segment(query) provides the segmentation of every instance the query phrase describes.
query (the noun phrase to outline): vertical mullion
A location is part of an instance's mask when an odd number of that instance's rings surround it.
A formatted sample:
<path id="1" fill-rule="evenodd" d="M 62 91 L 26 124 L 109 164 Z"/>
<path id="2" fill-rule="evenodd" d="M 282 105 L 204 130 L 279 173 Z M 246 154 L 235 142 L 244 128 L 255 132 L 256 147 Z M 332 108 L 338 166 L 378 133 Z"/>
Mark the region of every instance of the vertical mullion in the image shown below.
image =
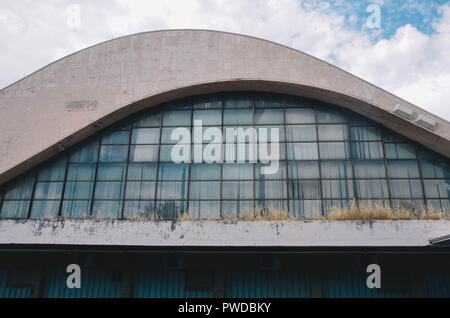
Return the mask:
<path id="1" fill-rule="evenodd" d="M 390 177 L 388 173 L 388 163 L 384 138 L 384 127 L 380 127 L 381 138 L 382 145 L 383 151 L 383 157 L 385 165 L 385 170 L 387 187 L 388 193 L 389 203 L 392 209 L 394 208 L 392 200 L 391 190 L 390 188 L 391 186 Z"/>
<path id="2" fill-rule="evenodd" d="M 159 186 L 159 171 L 160 163 L 161 143 L 162 135 L 163 117 L 164 113 L 163 109 L 165 105 L 160 108 L 160 124 L 159 129 L 160 127 L 160 132 L 158 144 L 158 152 L 156 166 L 156 175 L 154 196 L 153 203 L 154 204 L 153 209 L 156 214 L 157 195 L 157 191 Z"/>
<path id="3" fill-rule="evenodd" d="M 284 135 L 285 155 L 285 159 L 286 179 L 286 186 L 287 194 L 286 192 L 287 204 L 287 212 L 290 213 L 290 206 L 289 181 L 289 169 L 288 154 L 287 145 L 288 147 L 287 140 L 287 131 L 286 110 L 286 97 L 287 99 L 286 95 L 283 99 L 283 105 L 282 109 L 283 113 L 283 125 Z"/>
<path id="4" fill-rule="evenodd" d="M 222 219 L 223 217 L 223 211 L 222 207 L 223 201 L 223 166 L 225 150 L 225 144 L 226 143 L 222 142 L 222 146 L 221 144 L 220 146 L 222 150 L 222 156 L 220 164 L 220 183 L 219 214 L 219 218 Z M 224 133 L 225 133 L 224 126 L 224 111 L 225 95 L 222 95 L 221 102 L 222 118 L 221 122 L 222 140 L 223 141 Z"/>
<path id="5" fill-rule="evenodd" d="M 190 146 L 189 159 L 187 164 L 188 166 L 188 175 L 187 184 L 188 190 L 187 188 L 186 207 L 186 212 L 184 213 L 191 214 L 189 213 L 190 203 L 190 197 L 191 177 L 191 171 L 190 171 L 193 155 L 194 148 L 193 131 L 194 127 L 193 118 L 194 108 L 193 104 L 193 100 L 189 99 L 189 100 L 191 112 L 190 133 L 191 131 Z M 202 152 L 203 150 L 203 142 L 202 144 Z M 202 125 L 202 130 L 203 130 L 203 126 Z M 192 217 L 194 217 L 193 214 Z M 203 135 L 203 131 L 202 132 Z"/>
<path id="6" fill-rule="evenodd" d="M 353 140 L 351 134 L 351 121 L 349 121 L 347 127 L 348 133 L 348 137 L 350 148 L 350 158 L 352 170 L 352 177 L 353 191 L 353 195 L 354 197 L 352 201 L 355 200 L 357 206 L 359 209 L 359 194 L 357 188 L 356 178 L 354 162 Z"/>
<path id="7" fill-rule="evenodd" d="M 128 146 L 126 163 L 125 172 L 123 183 L 123 188 L 122 203 L 120 219 L 124 220 L 124 210 L 126 194 L 126 190 L 128 181 L 127 182 L 129 165 L 130 150 L 132 141 L 133 125 L 134 121 L 130 123 L 129 135 L 129 139 Z"/>
<path id="8" fill-rule="evenodd" d="M 36 168 L 33 173 L 34 175 L 34 180 L 32 190 L 29 207 L 28 208 L 27 215 L 26 219 L 29 219 L 31 214 L 32 207 L 33 205 L 35 192 L 36 188 L 38 173 L 38 169 Z"/>
<path id="9" fill-rule="evenodd" d="M 67 181 L 68 172 L 70 160 L 70 153 L 72 152 L 68 152 L 66 158 L 66 164 L 63 182 L 63 186 L 61 195 L 60 204 L 58 210 L 58 216 L 62 216 L 62 209 L 64 198 Z"/>
<path id="10" fill-rule="evenodd" d="M 424 178 L 423 179 L 422 165 L 421 158 L 418 145 L 417 143 L 414 143 L 414 145 L 416 152 L 416 159 L 418 164 L 419 174 L 421 182 L 423 194 L 424 204 L 425 205 L 424 210 L 426 213 L 428 210 L 428 199 L 426 195 L 425 189 Z M 439 198 L 439 202 L 441 199 L 442 198 Z"/>
<path id="11" fill-rule="evenodd" d="M 99 135 L 97 154 L 96 164 L 93 182 L 93 187 L 92 192 L 90 205 L 89 212 L 89 216 L 92 216 L 93 205 L 95 196 L 96 185 L 97 181 L 97 177 L 98 167 L 100 159 L 100 151 L 102 144 L 102 143 L 103 131 L 101 135 Z"/>
<path id="12" fill-rule="evenodd" d="M 255 169 L 257 165 L 254 164 L 253 167 L 253 202 L 254 208 L 253 210 L 255 211 L 257 207 L 256 198 L 256 181 L 257 183 Z M 252 127 L 256 130 L 255 111 L 255 106 L 256 94 L 249 94 L 252 100 Z M 258 166 L 260 164 L 257 159 Z M 236 157 L 237 155 L 237 150 L 236 152 Z M 257 181 L 260 182 L 261 182 L 261 180 Z"/>
<path id="13" fill-rule="evenodd" d="M 318 110 L 318 106 L 316 103 L 314 106 L 315 121 L 316 135 L 316 142 L 318 154 L 319 177 L 320 196 L 321 204 L 321 216 L 325 216 L 325 204 L 323 194 L 323 184 L 321 166 L 322 168 L 321 161 L 321 156 L 319 144 L 319 133 Z M 304 197 L 302 200 L 304 201 Z"/>

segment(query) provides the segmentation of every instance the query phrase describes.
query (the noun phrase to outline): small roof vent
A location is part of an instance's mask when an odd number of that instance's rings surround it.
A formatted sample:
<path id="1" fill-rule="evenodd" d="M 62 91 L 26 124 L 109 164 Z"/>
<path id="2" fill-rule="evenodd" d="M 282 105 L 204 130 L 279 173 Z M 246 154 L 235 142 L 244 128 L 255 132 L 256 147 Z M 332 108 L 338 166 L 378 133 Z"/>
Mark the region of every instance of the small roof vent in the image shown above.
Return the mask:
<path id="1" fill-rule="evenodd" d="M 398 104 L 395 106 L 394 113 L 404 118 L 409 120 L 413 120 L 414 116 L 414 111 L 406 107 L 405 107 Z"/>
<path id="2" fill-rule="evenodd" d="M 419 115 L 415 123 L 430 130 L 435 131 L 438 125 L 438 123 L 434 120 L 430 118 L 423 115 Z"/>

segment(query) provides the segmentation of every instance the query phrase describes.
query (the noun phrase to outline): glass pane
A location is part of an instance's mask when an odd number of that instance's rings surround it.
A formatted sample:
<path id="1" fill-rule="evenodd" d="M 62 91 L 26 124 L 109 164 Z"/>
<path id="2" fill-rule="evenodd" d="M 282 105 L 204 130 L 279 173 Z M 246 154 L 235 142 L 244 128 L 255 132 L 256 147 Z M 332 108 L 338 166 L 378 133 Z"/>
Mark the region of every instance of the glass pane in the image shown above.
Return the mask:
<path id="1" fill-rule="evenodd" d="M 356 182 L 358 197 L 363 198 L 371 199 L 372 198 L 389 198 L 387 184 L 386 180 L 357 180 Z"/>
<path id="2" fill-rule="evenodd" d="M 355 200 L 342 199 L 336 198 L 338 199 L 324 200 L 323 206 L 324 204 L 324 215 L 327 215 L 335 209 L 343 209 L 351 207 L 354 201 Z"/>
<path id="3" fill-rule="evenodd" d="M 426 180 L 425 179 L 424 184 L 426 196 L 428 198 L 450 199 L 450 180 Z"/>
<path id="4" fill-rule="evenodd" d="M 63 157 L 64 158 L 58 158 L 57 160 L 53 160 L 46 164 L 41 168 L 39 169 L 38 176 L 38 181 L 63 181 L 64 179 L 67 161 L 67 158 Z"/>
<path id="5" fill-rule="evenodd" d="M 427 200 L 427 204 L 429 204 L 434 207 L 435 210 L 440 212 L 441 211 L 444 213 L 447 218 L 450 217 L 450 200 L 446 199 L 444 200 Z"/>
<path id="6" fill-rule="evenodd" d="M 224 163 L 223 166 L 223 180 L 249 180 L 253 179 L 253 164 L 246 163 L 238 164 L 232 164 Z"/>
<path id="7" fill-rule="evenodd" d="M 189 195 L 190 199 L 196 199 L 194 200 L 205 199 L 220 199 L 220 182 L 218 181 L 192 181 L 190 184 L 190 191 Z"/>
<path id="8" fill-rule="evenodd" d="M 343 113 L 339 107 L 335 106 L 331 106 L 329 107 L 324 105 L 320 105 L 317 109 L 317 114 L 318 122 L 321 123 L 341 123 L 345 122 L 345 118 Z"/>
<path id="9" fill-rule="evenodd" d="M 257 132 L 258 140 L 259 143 L 264 142 L 271 144 L 269 143 L 275 142 L 278 138 L 278 142 L 280 142 L 285 141 L 285 137 L 284 126 L 280 125 L 256 125 L 255 128 Z M 275 138 L 276 134 L 279 137 Z"/>
<path id="10" fill-rule="evenodd" d="M 358 159 L 379 159 L 383 158 L 383 150 L 381 142 L 353 142 L 352 145 L 353 158 Z"/>
<path id="11" fill-rule="evenodd" d="M 159 167 L 159 177 L 158 175 L 159 180 L 187 180 L 188 178 L 188 172 L 189 166 L 186 164 L 163 164 L 161 163 Z"/>
<path id="12" fill-rule="evenodd" d="M 139 163 L 135 164 L 131 163 L 128 167 L 128 171 L 127 178 L 129 180 L 156 180 L 157 163 Z"/>
<path id="13" fill-rule="evenodd" d="M 30 202 L 31 201 L 27 200 L 25 201 L 3 201 L 0 214 L 0 219 L 25 219 L 27 218 L 28 210 Z"/>
<path id="14" fill-rule="evenodd" d="M 221 165 L 219 164 L 191 164 L 190 168 L 191 174 L 191 180 L 220 180 L 221 170 Z"/>
<path id="15" fill-rule="evenodd" d="M 68 171 L 67 180 L 76 181 L 84 180 L 87 181 L 92 180 L 94 179 L 96 166 L 95 164 L 70 164 Z"/>
<path id="16" fill-rule="evenodd" d="M 33 201 L 32 210 L 31 208 L 30 218 L 33 219 L 37 219 L 48 218 L 57 217 L 59 209 L 60 203 L 59 199 L 58 201 Z"/>
<path id="17" fill-rule="evenodd" d="M 149 112 L 139 114 L 134 120 L 134 122 L 133 126 L 136 127 L 159 127 L 160 125 L 160 117 L 161 115 L 159 111 L 155 110 L 150 110 Z"/>
<path id="18" fill-rule="evenodd" d="M 93 207 L 92 216 L 99 219 L 118 219 L 121 217 L 122 201 L 100 201 L 96 200 L 98 201 L 94 201 Z"/>
<path id="19" fill-rule="evenodd" d="M 352 180 L 323 180 L 322 183 L 323 197 L 326 199 L 333 199 L 337 198 L 350 199 L 354 198 L 354 193 L 353 184 Z"/>
<path id="20" fill-rule="evenodd" d="M 202 125 L 205 126 L 207 125 L 220 126 L 222 125 L 222 110 L 195 110 L 193 114 L 193 118 L 194 122 L 200 120 L 202 121 Z"/>
<path id="21" fill-rule="evenodd" d="M 407 142 L 408 140 L 404 137 L 397 134 L 391 131 L 384 130 L 383 132 L 383 136 L 384 142 Z"/>
<path id="22" fill-rule="evenodd" d="M 181 138 L 176 135 L 175 135 L 173 140 L 172 137 L 173 131 L 180 128 L 185 129 L 189 132 L 189 135 L 185 135 L 190 137 L 191 128 L 189 127 L 168 127 L 166 128 L 162 128 L 162 132 L 161 141 L 162 144 L 176 144 L 180 143 L 185 144 L 190 144 L 191 141 L 190 138 Z M 177 138 L 175 138 L 175 137 L 179 137 Z"/>
<path id="23" fill-rule="evenodd" d="M 253 199 L 253 193 L 254 195 L 253 186 L 253 181 L 224 181 L 222 187 L 222 195 L 223 199 L 234 199 L 238 200 L 245 199 Z"/>
<path id="24" fill-rule="evenodd" d="M 317 135 L 316 126 L 310 125 L 287 125 L 286 128 L 286 135 L 287 141 L 316 141 L 317 139 Z"/>
<path id="25" fill-rule="evenodd" d="M 160 161 L 163 162 L 174 162 L 174 159 L 180 158 L 181 159 L 186 159 L 186 160 L 182 162 L 187 162 L 191 161 L 191 146 L 192 145 L 189 144 L 180 146 L 176 145 L 161 145 L 160 154 Z M 177 157 L 172 157 L 172 152 L 175 152 L 174 153 Z M 192 155 L 193 157 L 193 152 Z"/>
<path id="26" fill-rule="evenodd" d="M 291 109 L 286 109 L 286 123 L 289 124 L 304 124 L 315 123 L 315 114 L 314 109 L 310 108 L 289 108 Z"/>
<path id="27" fill-rule="evenodd" d="M 126 189 L 126 199 L 148 200 L 153 199 L 154 199 L 155 195 L 155 189 L 156 183 L 154 182 L 127 182 Z"/>
<path id="28" fill-rule="evenodd" d="M 200 96 L 193 98 L 193 108 L 196 109 L 207 109 L 222 108 L 222 96 L 218 94 L 214 94 L 212 95 Z"/>
<path id="29" fill-rule="evenodd" d="M 7 185 L 5 189 L 4 199 L 31 199 L 32 190 L 34 182 L 34 176 L 35 175 L 31 174 L 23 177 L 20 177 Z"/>
<path id="30" fill-rule="evenodd" d="M 423 212 L 425 208 L 425 205 L 423 200 L 409 199 L 404 199 L 400 200 L 392 200 L 392 205 L 396 208 L 402 208 L 408 210 L 412 212 Z"/>
<path id="31" fill-rule="evenodd" d="M 289 192 L 290 198 L 299 199 L 321 199 L 320 188 L 320 181 L 307 181 L 293 180 L 288 181 Z"/>
<path id="32" fill-rule="evenodd" d="M 224 107 L 227 108 L 241 108 L 252 107 L 253 105 L 253 95 L 250 93 L 229 93 L 231 94 L 226 94 L 224 98 Z"/>
<path id="33" fill-rule="evenodd" d="M 386 178 L 386 173 L 385 164 L 383 160 L 361 160 L 363 161 L 355 160 L 354 163 L 355 177 L 358 178 Z"/>
<path id="34" fill-rule="evenodd" d="M 267 200 L 261 199 L 256 201 L 256 208 L 259 209 L 263 209 L 263 212 L 272 211 L 279 211 L 284 212 L 288 211 L 288 201 L 286 200 Z"/>
<path id="35" fill-rule="evenodd" d="M 134 144 L 157 144 L 159 143 L 159 139 L 160 129 L 158 128 L 139 128 L 137 129 L 133 129 L 131 143 Z"/>
<path id="36" fill-rule="evenodd" d="M 90 212 L 90 202 L 92 201 L 78 201 L 66 200 L 68 201 L 63 201 L 62 209 L 62 213 L 61 213 L 64 218 L 71 218 L 75 219 L 80 218 L 86 218 L 90 215 L 89 210 Z"/>
<path id="37" fill-rule="evenodd" d="M 422 185 L 420 180 L 390 180 L 391 197 L 396 198 L 416 198 L 424 196 L 422 190 Z"/>
<path id="38" fill-rule="evenodd" d="M 282 199 L 287 197 L 286 181 L 255 181 L 255 184 L 256 198 L 263 199 Z"/>
<path id="39" fill-rule="evenodd" d="M 97 180 L 115 180 L 119 181 L 124 179 L 125 177 L 126 165 L 124 164 L 98 164 Z"/>
<path id="40" fill-rule="evenodd" d="M 283 122 L 283 118 L 284 114 L 282 109 L 256 109 L 255 112 L 255 124 L 282 124 Z"/>
<path id="41" fill-rule="evenodd" d="M 290 213 L 295 217 L 299 219 L 311 219 L 320 217 L 321 215 L 322 206 L 321 201 L 317 200 L 289 200 L 290 209 Z"/>
<path id="42" fill-rule="evenodd" d="M 158 201 L 156 207 L 159 216 L 163 218 L 164 219 L 177 219 L 179 215 L 183 214 L 187 212 L 187 201 Z"/>
<path id="43" fill-rule="evenodd" d="M 67 182 L 64 193 L 64 198 L 67 199 L 91 199 L 92 196 L 93 182 Z"/>
<path id="44" fill-rule="evenodd" d="M 264 174 L 264 172 L 269 172 L 264 170 L 263 171 L 263 167 L 267 167 L 270 165 L 266 164 L 260 164 L 262 163 L 255 164 L 255 178 L 261 180 L 266 180 L 273 179 L 271 180 L 278 179 L 285 179 L 286 177 L 286 163 L 284 162 L 279 162 L 278 165 L 278 170 L 274 173 L 268 173 Z"/>
<path id="45" fill-rule="evenodd" d="M 248 216 L 253 210 L 254 212 L 254 201 L 252 200 L 243 200 L 235 201 L 237 200 L 233 200 L 229 201 L 222 201 L 222 214 L 224 218 L 230 218 L 244 216 Z"/>
<path id="46" fill-rule="evenodd" d="M 380 131 L 377 127 L 373 127 L 369 126 L 370 127 L 351 127 L 351 139 L 357 141 L 372 141 L 381 140 L 381 135 Z"/>
<path id="47" fill-rule="evenodd" d="M 289 143 L 287 144 L 288 158 L 290 160 L 317 160 L 318 158 L 318 152 L 317 143 Z"/>
<path id="48" fill-rule="evenodd" d="M 258 93 L 256 94 L 255 95 L 255 107 L 262 108 L 279 107 L 283 107 L 284 102 L 283 97 L 284 96 L 276 94 L 268 93 Z"/>
<path id="49" fill-rule="evenodd" d="M 124 206 L 124 219 L 151 219 L 149 218 L 156 216 L 152 214 L 155 212 L 153 201 L 125 201 Z"/>
<path id="50" fill-rule="evenodd" d="M 390 178 L 420 178 L 419 169 L 417 161 L 413 160 L 389 160 L 388 163 L 388 171 Z"/>
<path id="51" fill-rule="evenodd" d="M 158 146 L 154 145 L 156 146 L 131 146 L 130 151 L 130 156 L 129 160 L 132 162 L 156 162 L 158 158 Z"/>
<path id="52" fill-rule="evenodd" d="M 349 159 L 350 157 L 350 144 L 347 142 L 321 142 L 320 144 L 319 142 L 320 155 L 321 159 Z"/>
<path id="53" fill-rule="evenodd" d="M 191 111 L 187 110 L 183 111 L 172 111 L 166 110 L 163 115 L 163 126 L 190 126 L 191 124 Z"/>
<path id="54" fill-rule="evenodd" d="M 416 151 L 414 145 L 409 144 L 391 143 L 387 143 L 385 144 L 386 152 L 386 158 L 391 159 L 415 159 L 416 157 Z"/>
<path id="55" fill-rule="evenodd" d="M 359 200 L 359 207 L 362 208 L 370 207 L 372 208 L 376 208 L 377 206 L 390 207 L 390 203 L 388 199 L 382 200 L 373 199 L 371 200 L 361 200 L 363 199 Z"/>
<path id="56" fill-rule="evenodd" d="M 187 197 L 188 187 L 188 183 L 186 182 L 159 182 L 158 185 L 157 193 L 157 198 L 160 200 L 173 200 L 186 199 Z"/>
<path id="57" fill-rule="evenodd" d="M 190 201 L 189 204 L 189 213 L 193 218 L 198 219 L 219 219 L 220 217 L 220 201 Z"/>
<path id="58" fill-rule="evenodd" d="M 434 162 L 427 160 L 422 160 L 422 169 L 423 177 L 426 178 L 450 178 L 450 165 L 444 162 Z"/>
<path id="59" fill-rule="evenodd" d="M 319 125 L 318 127 L 319 139 L 321 141 L 341 141 L 348 140 L 348 129 L 346 125 Z"/>
<path id="60" fill-rule="evenodd" d="M 192 98 L 184 98 L 184 99 L 173 101 L 170 102 L 163 106 L 164 108 L 169 109 L 183 110 L 188 109 L 192 109 L 192 105 L 193 101 Z"/>
<path id="61" fill-rule="evenodd" d="M 102 162 L 126 162 L 127 160 L 128 146 L 101 146 L 100 152 L 100 156 L 99 161 Z"/>
<path id="62" fill-rule="evenodd" d="M 225 111 L 224 109 L 224 125 L 252 125 L 253 121 L 253 113 L 252 109 L 236 109 L 230 110 L 226 109 Z"/>
<path id="63" fill-rule="evenodd" d="M 61 182 L 38 182 L 36 185 L 34 197 L 36 199 L 59 199 L 61 198 L 63 183 Z"/>
<path id="64" fill-rule="evenodd" d="M 71 162 L 83 162 L 90 163 L 95 162 L 97 161 L 98 147 L 98 140 L 93 140 L 81 145 L 74 150 L 72 152 L 70 159 Z"/>
<path id="65" fill-rule="evenodd" d="M 123 196 L 123 183 L 121 182 L 96 182 L 95 189 L 95 196 L 93 196 L 97 199 L 115 199 L 117 200 L 122 198 Z"/>
<path id="66" fill-rule="evenodd" d="M 351 161 L 343 160 L 340 160 L 336 161 L 323 161 L 321 162 L 322 174 L 322 178 L 327 179 L 348 179 L 353 177 Z"/>
<path id="67" fill-rule="evenodd" d="M 304 161 L 300 162 L 289 162 L 289 171 L 288 169 L 290 179 L 319 179 L 320 176 L 319 171 L 319 165 L 317 161 Z"/>
<path id="68" fill-rule="evenodd" d="M 103 135 L 102 140 L 102 144 L 128 144 L 129 142 L 129 131 L 115 131 L 111 132 L 107 132 Z"/>

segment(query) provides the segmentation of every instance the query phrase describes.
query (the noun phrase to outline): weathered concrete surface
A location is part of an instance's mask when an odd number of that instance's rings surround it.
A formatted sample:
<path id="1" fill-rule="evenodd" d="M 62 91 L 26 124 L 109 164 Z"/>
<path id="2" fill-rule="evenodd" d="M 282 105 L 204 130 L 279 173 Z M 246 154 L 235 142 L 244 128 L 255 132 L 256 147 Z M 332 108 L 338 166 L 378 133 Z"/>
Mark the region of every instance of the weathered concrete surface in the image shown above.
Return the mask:
<path id="1" fill-rule="evenodd" d="M 356 246 L 407 246 L 414 247 L 425 246 L 429 244 L 429 240 L 450 234 L 450 221 L 266 221 L 244 222 L 202 221 L 154 222 L 148 221 L 114 221 L 68 220 L 57 221 L 45 220 L 2 220 L 0 224 L 0 244 L 45 244 L 68 245 L 145 246 L 268 246 L 298 246 L 302 247 L 339 246 L 351 247 Z"/>
<path id="2" fill-rule="evenodd" d="M 286 93 L 314 98 L 349 108 L 378 122 L 446 156 L 450 157 L 450 123 L 395 96 L 331 65 L 298 51 L 270 42 L 246 36 L 212 31 L 190 30 L 173 30 L 144 33 L 128 36 L 103 43 L 81 51 L 55 62 L 10 86 L 0 91 L 0 184 L 16 176 L 111 123 L 135 112 L 162 102 L 199 93 L 250 89 Z M 423 115 L 436 121 L 438 126 L 435 133 L 392 113 L 398 104 L 411 109 L 418 115 Z"/>

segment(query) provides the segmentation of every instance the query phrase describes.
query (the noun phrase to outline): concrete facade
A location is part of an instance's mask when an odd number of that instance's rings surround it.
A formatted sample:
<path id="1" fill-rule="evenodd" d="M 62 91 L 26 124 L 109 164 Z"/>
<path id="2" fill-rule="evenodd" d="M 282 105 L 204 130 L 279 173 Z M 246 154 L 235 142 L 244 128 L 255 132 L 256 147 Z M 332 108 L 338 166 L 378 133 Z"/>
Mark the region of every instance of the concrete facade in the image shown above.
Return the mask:
<path id="1" fill-rule="evenodd" d="M 128 36 L 103 43 L 81 51 L 53 63 L 8 87 L 0 91 L 0 185 L 112 123 L 138 111 L 166 101 L 202 93 L 241 90 L 252 90 L 284 93 L 313 98 L 345 107 L 370 118 L 446 156 L 450 157 L 450 123 L 385 91 L 333 66 L 301 52 L 270 42 L 250 37 L 213 31 L 187 30 L 174 30 L 152 32 Z M 410 120 L 395 114 L 398 105 L 414 114 Z M 434 131 L 419 125 L 415 122 L 419 117 L 435 124 Z"/>

